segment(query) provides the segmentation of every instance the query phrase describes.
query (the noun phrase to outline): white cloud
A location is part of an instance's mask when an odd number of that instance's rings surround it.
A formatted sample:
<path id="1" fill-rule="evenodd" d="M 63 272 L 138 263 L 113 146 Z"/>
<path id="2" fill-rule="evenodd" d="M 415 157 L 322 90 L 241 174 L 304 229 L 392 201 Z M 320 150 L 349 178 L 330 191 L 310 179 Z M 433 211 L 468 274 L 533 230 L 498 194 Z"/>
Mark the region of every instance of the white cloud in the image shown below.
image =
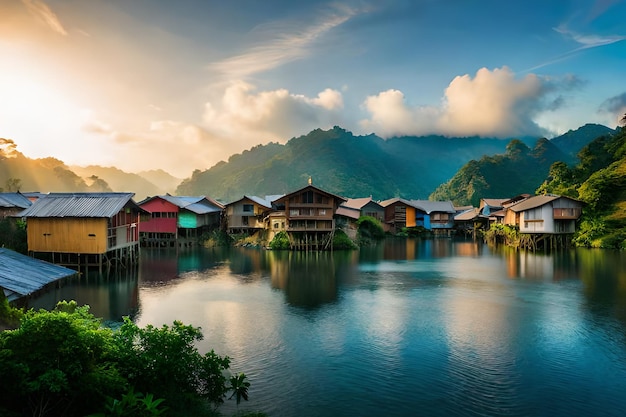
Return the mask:
<path id="1" fill-rule="evenodd" d="M 330 89 L 326 89 L 313 98 L 291 93 L 285 89 L 257 92 L 253 85 L 239 80 L 226 89 L 222 98 L 218 103 L 206 103 L 203 120 L 205 128 L 217 136 L 230 137 L 248 144 L 265 143 L 269 141 L 284 141 L 293 136 L 320 127 L 325 128 L 339 123 L 343 106 L 343 100 L 340 92 Z"/>
<path id="2" fill-rule="evenodd" d="M 67 35 L 67 32 L 54 12 L 50 8 L 46 3 L 40 0 L 22 0 L 22 2 L 27 8 L 29 12 L 38 19 L 44 23 L 51 29 L 57 33 L 63 35 Z"/>
<path id="3" fill-rule="evenodd" d="M 361 121 L 360 124 L 362 129 L 366 132 L 376 133 L 378 135 L 384 137 L 407 135 L 418 135 L 434 133 L 436 129 L 435 121 L 440 117 L 440 111 L 432 107 L 420 107 L 412 108 L 406 103 L 404 94 L 400 91 L 396 90 L 387 90 L 376 95 L 367 97 L 364 104 L 365 109 L 371 114 L 371 119 Z"/>
<path id="4" fill-rule="evenodd" d="M 561 25 L 558 27 L 554 28 L 555 31 L 572 40 L 581 45 L 577 50 L 584 49 L 593 48 L 612 44 L 626 39 L 626 36 L 617 35 L 603 36 L 592 34 L 581 34 L 568 29 L 565 25 Z"/>
<path id="5" fill-rule="evenodd" d="M 518 135 L 538 135 L 544 133 L 534 120 L 541 111 L 554 109 L 563 104 L 561 96 L 553 97 L 557 92 L 570 88 L 575 88 L 579 81 L 573 77 L 567 77 L 563 80 L 549 80 L 530 73 L 519 80 L 509 68 L 504 67 L 491 71 L 485 68 L 478 70 L 475 76 L 465 75 L 455 77 L 446 89 L 441 108 L 409 106 L 406 101 L 402 92 L 395 90 L 389 90 L 367 98 L 363 105 L 370 114 L 370 118 L 361 121 L 360 125 L 366 132 L 374 132 L 382 136 L 440 134 L 452 136 L 481 136 L 508 137 Z"/>

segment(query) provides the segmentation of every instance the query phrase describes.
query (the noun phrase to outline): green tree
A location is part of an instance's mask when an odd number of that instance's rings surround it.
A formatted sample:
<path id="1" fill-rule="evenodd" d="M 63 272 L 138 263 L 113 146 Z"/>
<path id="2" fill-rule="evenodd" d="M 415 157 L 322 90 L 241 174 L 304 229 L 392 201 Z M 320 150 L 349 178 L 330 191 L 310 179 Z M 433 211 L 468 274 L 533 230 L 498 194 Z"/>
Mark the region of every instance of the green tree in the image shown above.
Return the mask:
<path id="1" fill-rule="evenodd" d="M 53 312 L 28 311 L 23 317 L 17 330 L 0 332 L 0 368 L 2 372 L 0 387 L 4 399 L 1 407 L 20 413 L 36 416 L 86 415 L 92 411 L 94 405 L 103 404 L 107 395 L 116 395 L 126 388 L 125 380 L 117 373 L 110 354 L 112 347 L 111 330 L 100 326 L 100 321 L 95 319 L 88 311 L 88 307 L 77 307 L 75 302 L 59 304 Z"/>
<path id="2" fill-rule="evenodd" d="M 0 404 L 0 415 L 67 416 L 104 415 L 108 416 L 137 415 L 155 416 L 161 414 L 166 408 L 160 404 L 165 401 L 172 415 L 205 415 L 221 404 L 231 389 L 238 400 L 247 399 L 248 382 L 245 374 L 238 374 L 234 380 L 228 380 L 229 358 L 210 352 L 202 356 L 193 344 L 203 337 L 199 329 L 176 321 L 172 326 L 139 328 L 127 318 L 119 330 L 114 331 L 101 325 L 101 321 L 90 314 L 88 306 L 79 307 L 74 301 L 59 303 L 54 311 L 30 310 L 24 314 L 17 329 L 0 332 L 0 390 L 3 400 Z"/>

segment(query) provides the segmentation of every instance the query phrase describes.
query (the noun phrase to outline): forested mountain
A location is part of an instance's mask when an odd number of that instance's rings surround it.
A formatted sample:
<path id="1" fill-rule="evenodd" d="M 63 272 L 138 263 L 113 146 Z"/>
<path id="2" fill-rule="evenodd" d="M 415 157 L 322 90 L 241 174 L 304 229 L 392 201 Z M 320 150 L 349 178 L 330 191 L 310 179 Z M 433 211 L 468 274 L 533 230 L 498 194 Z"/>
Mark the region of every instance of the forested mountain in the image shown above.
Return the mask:
<path id="1" fill-rule="evenodd" d="M 540 186 L 547 176 L 551 165 L 557 161 L 564 161 L 570 158 L 547 139 L 540 139 L 532 149 L 525 144 L 518 140 L 511 140 L 507 146 L 505 153 L 491 156 L 485 156 L 478 160 L 472 160 L 465 165 L 447 182 L 441 185 L 428 197 L 433 200 L 450 200 L 457 205 L 469 205 L 478 206 L 481 198 L 506 198 L 525 193 L 533 193 Z"/>
<path id="2" fill-rule="evenodd" d="M 86 191 L 106 191 L 110 188 L 105 182 L 92 179 L 88 182 L 74 173 L 61 161 L 54 158 L 31 159 L 26 157 L 21 153 L 17 151 L 17 146 L 12 139 L 0 139 L 0 187 L 5 191 L 40 191 L 44 192 L 51 191 L 63 192 Z"/>
<path id="3" fill-rule="evenodd" d="M 13 140 L 0 138 L 0 191 L 7 191 L 68 192 L 96 192 L 117 191 L 134 192 L 136 201 L 150 195 L 164 194 L 168 192 L 173 192 L 180 180 L 162 171 L 147 173 L 146 177 L 152 175 L 160 179 L 162 184 L 167 184 L 168 188 L 158 186 L 137 174 L 127 173 L 115 168 L 107 168 L 98 166 L 80 167 L 75 166 L 69 167 L 64 162 L 52 157 L 36 159 L 32 159 L 25 156 L 17 150 L 17 145 Z"/>
<path id="4" fill-rule="evenodd" d="M 284 145 L 274 143 L 257 146 L 240 154 L 234 155 L 226 162 L 222 162 L 205 171 L 195 171 L 192 177 L 182 182 L 176 193 L 183 195 L 208 195 L 226 202 L 235 200 L 245 195 L 269 195 L 285 193 L 306 185 L 310 176 L 314 184 L 330 192 L 347 197 L 359 197 L 372 195 L 375 200 L 398 196 L 417 199 L 424 198 L 438 185 L 449 178 L 468 160 L 487 154 L 503 152 L 506 146 L 506 140 L 479 138 L 447 138 L 439 136 L 417 137 L 400 137 L 384 140 L 375 135 L 356 136 L 338 126 L 326 131 L 317 129 L 304 136 L 293 138 Z"/>
<path id="5" fill-rule="evenodd" d="M 599 137 L 615 133 L 615 130 L 599 124 L 587 124 L 574 131 L 571 130 L 560 136 L 552 139 L 551 142 L 561 149 L 565 153 L 569 156 L 568 160 L 563 160 L 568 164 L 574 164 L 578 162 L 577 155 L 578 151 L 593 140 Z"/>
<path id="6" fill-rule="evenodd" d="M 9 139 L 0 139 L 0 189 L 7 191 L 74 192 L 87 191 L 134 191 L 137 202 L 147 196 L 169 193 L 181 195 L 206 195 L 229 203 L 246 195 L 265 195 L 286 193 L 304 186 L 310 176 L 314 184 L 328 191 L 347 197 L 360 197 L 372 195 L 374 199 L 384 199 L 397 196 L 413 199 L 425 199 L 440 185 L 448 181 L 470 160 L 470 169 L 483 155 L 497 155 L 484 158 L 488 161 L 510 151 L 528 155 L 537 160 L 529 166 L 519 168 L 535 174 L 530 192 L 540 184 L 547 172 L 538 169 L 556 159 L 570 162 L 568 155 L 575 153 L 597 132 L 614 132 L 610 129 L 597 125 L 587 125 L 549 141 L 522 137 L 510 145 L 510 140 L 472 137 L 466 138 L 448 138 L 440 136 L 412 137 L 398 137 L 385 140 L 375 135 L 355 136 L 350 132 L 338 127 L 328 130 L 317 129 L 306 135 L 291 139 L 284 145 L 276 143 L 256 146 L 206 170 L 196 170 L 191 177 L 182 181 L 161 170 L 151 171 L 138 174 L 127 173 L 116 168 L 95 166 L 83 167 L 70 167 L 55 158 L 31 159 L 18 152 L 16 143 Z M 494 181 L 514 175 L 505 169 Z"/>
<path id="7" fill-rule="evenodd" d="M 333 193 L 347 197 L 360 197 L 372 195 L 374 199 L 385 199 L 397 196 L 414 199 L 425 199 L 441 184 L 453 177 L 458 170 L 471 160 L 506 152 L 510 140 L 472 137 L 466 138 L 448 138 L 440 136 L 414 137 L 398 137 L 385 140 L 375 135 L 356 136 L 338 126 L 326 131 L 318 129 L 306 135 L 291 139 L 284 146 L 276 143 L 257 146 L 240 154 L 234 155 L 226 162 L 222 162 L 205 171 L 196 170 L 191 177 L 182 182 L 175 193 L 182 195 L 208 195 L 226 202 L 233 201 L 245 195 L 269 195 L 285 193 L 304 186 L 310 176 L 315 185 Z M 542 140 L 534 152 L 538 160 L 545 159 L 549 161 L 543 170 L 530 183 L 533 191 L 543 181 L 550 165 L 556 158 L 567 161 L 573 160 L 568 154 L 578 152 L 584 141 L 578 137 L 588 138 L 598 129 L 596 125 L 586 125 L 575 131 L 567 133 L 567 138 L 558 139 L 559 147 L 549 146 L 553 141 Z M 521 138 L 516 141 L 519 145 L 535 146 L 538 138 Z M 531 172 L 537 167 L 532 164 Z"/>

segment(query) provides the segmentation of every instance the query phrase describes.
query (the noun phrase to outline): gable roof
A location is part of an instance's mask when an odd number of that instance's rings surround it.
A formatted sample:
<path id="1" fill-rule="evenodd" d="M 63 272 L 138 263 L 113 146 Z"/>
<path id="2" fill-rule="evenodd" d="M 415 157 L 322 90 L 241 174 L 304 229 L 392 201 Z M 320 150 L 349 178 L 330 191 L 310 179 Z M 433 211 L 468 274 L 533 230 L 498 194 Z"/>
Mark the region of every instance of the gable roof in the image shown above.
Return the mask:
<path id="1" fill-rule="evenodd" d="M 330 196 L 337 200 L 343 202 L 347 201 L 347 199 L 331 193 L 309 184 L 306 186 L 294 191 L 284 195 L 271 201 L 272 203 L 276 203 L 280 201 L 285 200 L 292 195 L 300 193 L 305 190 L 310 188 L 311 189 Z"/>
<path id="2" fill-rule="evenodd" d="M 245 195 L 243 197 L 235 201 L 226 204 L 226 206 L 230 206 L 238 203 L 246 199 L 268 209 L 272 209 L 272 202 L 277 199 L 278 199 L 284 195 L 269 195 L 264 197 Z"/>
<path id="3" fill-rule="evenodd" d="M 19 216 L 24 217 L 34 217 L 38 218 L 55 217 L 108 218 L 112 217 L 124 208 L 129 203 L 140 211 L 145 211 L 136 204 L 132 199 L 135 193 L 109 192 L 103 193 L 52 193 L 46 194 L 37 200 L 29 207 L 20 213 Z"/>
<path id="4" fill-rule="evenodd" d="M 508 209 L 514 212 L 519 212 L 528 210 L 540 207 L 553 201 L 561 198 L 561 196 L 549 195 L 539 195 L 530 197 L 520 202 L 509 207 Z"/>
<path id="5" fill-rule="evenodd" d="M 64 267 L 26 256 L 8 249 L 0 248 L 0 287 L 9 301 L 13 301 L 30 294 L 57 280 L 78 274 L 78 272 Z"/>
<path id="6" fill-rule="evenodd" d="M 395 203 L 400 202 L 406 205 L 412 205 L 409 201 L 401 198 L 396 197 L 390 199 L 379 202 L 379 203 L 382 207 L 386 207 Z"/>
<path id="7" fill-rule="evenodd" d="M 340 205 L 336 211 L 336 215 L 351 218 L 357 220 L 358 220 L 361 215 L 360 213 L 360 209 L 359 208 L 349 207 L 344 205 Z"/>
<path id="8" fill-rule="evenodd" d="M 451 201 L 442 201 L 420 200 L 410 200 L 410 204 L 414 207 L 423 211 L 428 214 L 434 212 L 457 213 Z"/>
<path id="9" fill-rule="evenodd" d="M 481 202 L 481 208 L 485 206 L 494 207 L 503 207 L 503 203 L 508 201 L 511 199 L 509 198 L 482 198 L 480 202 Z"/>
<path id="10" fill-rule="evenodd" d="M 19 192 L 2 192 L 0 195 L 0 208 L 20 208 L 24 209 L 30 206 L 32 203 L 28 198 Z"/>
<path id="11" fill-rule="evenodd" d="M 360 210 L 367 205 L 371 203 L 382 208 L 383 208 L 380 204 L 374 201 L 373 200 L 371 196 L 370 197 L 360 198 L 348 198 L 342 205 L 342 206 Z"/>
<path id="12" fill-rule="evenodd" d="M 479 212 L 479 209 L 473 207 L 471 208 L 463 211 L 456 215 L 454 218 L 455 221 L 470 221 L 482 217 Z"/>
<path id="13" fill-rule="evenodd" d="M 221 211 L 224 206 L 214 200 L 210 200 L 204 196 L 174 196 L 167 194 L 159 197 L 181 208 L 197 214 L 204 214 Z"/>

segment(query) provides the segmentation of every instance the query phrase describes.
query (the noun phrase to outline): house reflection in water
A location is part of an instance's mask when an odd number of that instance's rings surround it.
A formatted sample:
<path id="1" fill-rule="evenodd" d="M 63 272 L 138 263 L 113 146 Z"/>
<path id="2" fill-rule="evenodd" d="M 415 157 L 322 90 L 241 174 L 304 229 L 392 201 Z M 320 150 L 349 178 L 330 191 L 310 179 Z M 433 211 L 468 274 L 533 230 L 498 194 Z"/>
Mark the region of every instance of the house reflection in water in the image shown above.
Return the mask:
<path id="1" fill-rule="evenodd" d="M 336 269 L 332 253 L 326 252 L 271 251 L 267 253 L 270 259 L 271 282 L 273 287 L 284 291 L 290 305 L 301 307 L 316 307 L 322 304 L 336 301 L 338 292 Z"/>

